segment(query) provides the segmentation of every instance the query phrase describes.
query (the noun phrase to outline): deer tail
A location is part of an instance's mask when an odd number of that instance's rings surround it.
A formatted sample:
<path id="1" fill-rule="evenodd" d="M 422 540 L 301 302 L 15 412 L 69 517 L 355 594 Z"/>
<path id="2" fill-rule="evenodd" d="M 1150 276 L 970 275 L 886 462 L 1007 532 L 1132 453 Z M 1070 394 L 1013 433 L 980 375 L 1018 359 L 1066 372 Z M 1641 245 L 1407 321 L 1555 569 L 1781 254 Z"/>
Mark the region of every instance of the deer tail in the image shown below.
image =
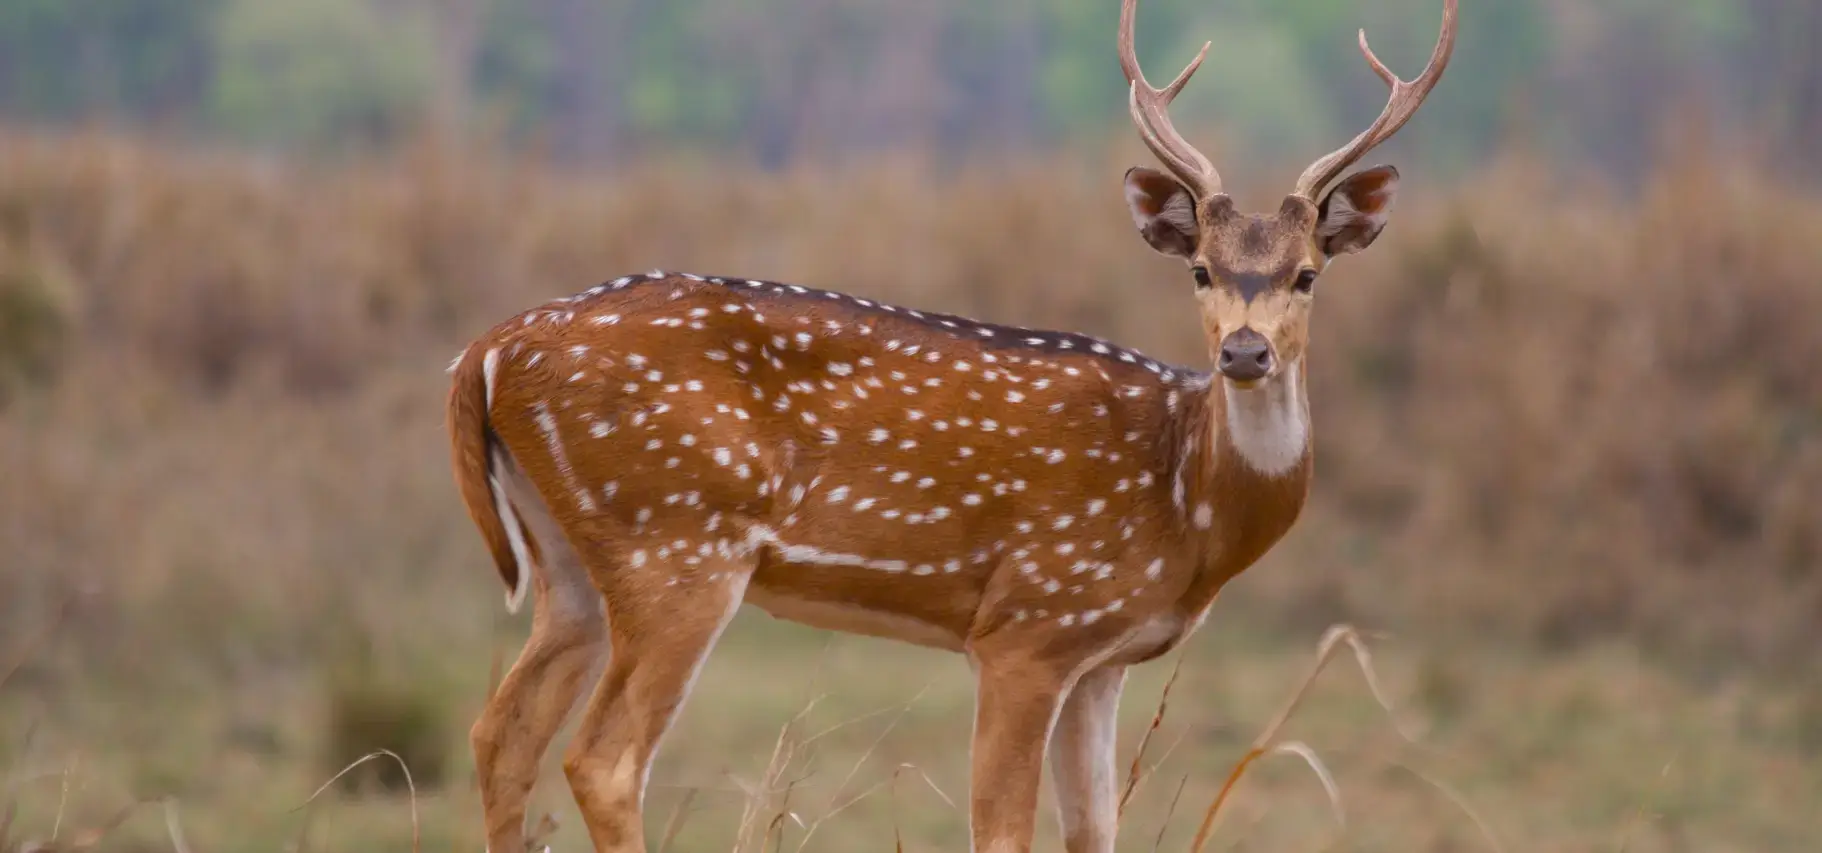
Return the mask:
<path id="1" fill-rule="evenodd" d="M 462 353 L 451 367 L 453 380 L 447 406 L 447 426 L 451 436 L 453 469 L 460 496 L 488 548 L 498 572 L 507 589 L 505 603 L 508 613 L 517 613 L 525 599 L 533 566 L 533 558 L 524 528 L 498 476 L 498 469 L 510 463 L 489 422 L 500 353 L 496 347 L 478 353 L 482 345 L 478 341 Z"/>

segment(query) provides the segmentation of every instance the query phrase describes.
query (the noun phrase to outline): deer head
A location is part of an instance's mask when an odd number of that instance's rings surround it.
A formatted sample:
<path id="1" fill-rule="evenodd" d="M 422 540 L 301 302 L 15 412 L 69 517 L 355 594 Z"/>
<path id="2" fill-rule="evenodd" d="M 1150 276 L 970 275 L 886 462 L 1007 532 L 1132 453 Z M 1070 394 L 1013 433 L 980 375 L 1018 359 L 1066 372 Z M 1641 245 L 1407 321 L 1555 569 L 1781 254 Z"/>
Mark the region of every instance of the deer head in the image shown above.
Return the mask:
<path id="1" fill-rule="evenodd" d="M 1137 166 L 1125 173 L 1125 195 L 1136 225 L 1145 241 L 1158 252 L 1183 259 L 1190 269 L 1212 360 L 1226 381 L 1240 388 L 1255 387 L 1301 359 L 1305 351 L 1315 281 L 1332 258 L 1371 246 L 1389 218 L 1399 181 L 1398 169 L 1385 164 L 1351 174 L 1323 196 L 1321 191 L 1352 164 L 1403 127 L 1443 75 L 1455 41 L 1457 0 L 1446 0 L 1441 33 L 1428 65 L 1415 81 L 1400 80 L 1372 53 L 1362 29 L 1358 44 L 1371 68 L 1392 90 L 1387 104 L 1377 120 L 1347 144 L 1310 164 L 1273 214 L 1250 214 L 1238 210 L 1212 164 L 1174 129 L 1166 110 L 1208 53 L 1209 43 L 1170 84 L 1159 90 L 1147 83 L 1136 58 L 1133 35 L 1136 0 L 1123 0 L 1119 30 L 1119 60 L 1130 85 L 1130 113 L 1146 145 L 1169 172 Z"/>

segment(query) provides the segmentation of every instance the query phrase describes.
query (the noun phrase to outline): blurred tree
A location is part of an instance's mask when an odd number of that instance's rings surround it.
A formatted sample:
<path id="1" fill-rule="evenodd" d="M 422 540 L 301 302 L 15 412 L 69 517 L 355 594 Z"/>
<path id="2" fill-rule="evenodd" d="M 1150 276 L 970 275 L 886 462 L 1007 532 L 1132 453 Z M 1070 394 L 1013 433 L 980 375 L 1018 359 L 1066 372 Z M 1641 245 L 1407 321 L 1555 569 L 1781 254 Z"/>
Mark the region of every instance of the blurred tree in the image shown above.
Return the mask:
<path id="1" fill-rule="evenodd" d="M 654 24 L 662 25 L 668 5 L 649 0 L 627 0 L 605 3 L 595 0 L 542 0 L 531 5 L 540 12 L 543 26 L 550 37 L 552 66 L 545 88 L 551 110 L 550 136 L 556 143 L 552 150 L 568 156 L 601 158 L 613 156 L 624 141 L 626 123 L 637 119 L 627 111 L 637 103 L 637 82 L 651 57 L 647 48 L 679 50 L 673 34 L 653 29 Z"/>
<path id="2" fill-rule="evenodd" d="M 1744 21 L 1736 35 L 1741 47 L 1752 53 L 1752 59 L 1742 63 L 1744 91 L 1748 92 L 1760 119 L 1768 122 L 1773 133 L 1782 143 L 1780 153 L 1791 162 L 1792 170 L 1822 181 L 1822 157 L 1817 156 L 1818 140 L 1822 140 L 1822 49 L 1822 4 L 1814 0 L 1743 0 Z"/>
<path id="3" fill-rule="evenodd" d="M 1171 54 L 1183 59 L 1148 63 L 1148 78 L 1161 86 L 1204 41 L 1216 42 L 1194 80 L 1179 99 L 1177 123 L 1187 129 L 1203 123 L 1218 128 L 1223 142 L 1240 147 L 1243 152 L 1307 152 L 1307 160 L 1340 143 L 1357 131 L 1359 126 L 1343 128 L 1342 117 L 1355 111 L 1338 109 L 1331 92 L 1299 47 L 1296 36 L 1285 28 L 1254 20 L 1230 18 L 1216 25 L 1193 26 Z"/>
<path id="4" fill-rule="evenodd" d="M 471 110 L 477 54 L 480 48 L 481 28 L 489 0 L 414 0 L 417 4 L 416 15 L 430 27 L 434 49 L 432 81 L 431 119 L 439 134 L 445 138 L 460 137 L 472 122 Z"/>
<path id="5" fill-rule="evenodd" d="M 742 131 L 754 159 L 766 168 L 782 167 L 798 155 L 812 109 L 812 94 L 827 88 L 826 75 L 840 73 L 828 58 L 841 42 L 839 35 L 847 21 L 838 12 L 838 0 L 801 0 L 782 9 L 763 3 L 739 2 L 726 5 L 709 48 L 729 61 L 749 83 L 742 118 Z"/>
<path id="6" fill-rule="evenodd" d="M 406 14 L 385 14 L 364 0 L 314 0 L 305 4 L 283 0 L 232 0 L 218 30 L 218 73 L 210 102 L 218 121 L 234 134 L 266 143 L 342 148 L 383 141 L 421 118 L 433 89 L 434 50 L 427 25 Z"/>
<path id="7" fill-rule="evenodd" d="M 209 46 L 210 30 L 224 0 L 8 0 L 0 5 L 0 111 L 16 116 L 60 120 L 102 115 L 165 123 L 195 120 L 200 92 L 212 73 Z"/>
<path id="8" fill-rule="evenodd" d="M 1055 0 L 1042 6 L 1042 48 L 1037 76 L 1046 129 L 1058 135 L 1103 134 L 1115 131 L 1108 125 L 1126 115 L 1126 86 L 1118 65 L 1116 36 L 1120 5 L 1112 0 Z M 1174 75 L 1202 42 L 1186 47 L 1187 37 L 1180 38 L 1190 5 L 1182 0 L 1143 0 L 1135 26 L 1135 40 L 1149 79 Z"/>
<path id="9" fill-rule="evenodd" d="M 1743 10 L 1739 0 L 1691 0 L 1671 5 L 1658 0 L 1613 0 L 1596 10 L 1568 0 L 1551 0 L 1555 53 L 1548 82 L 1557 154 L 1593 164 L 1610 176 L 1629 183 L 1644 174 L 1654 142 L 1670 118 L 1692 103 L 1725 108 L 1738 95 L 1721 69 L 1731 64 L 1752 65 L 1753 45 L 1738 42 Z M 1737 109 L 1722 109 L 1737 118 L 1742 117 Z"/>
<path id="10" fill-rule="evenodd" d="M 1313 145 L 1312 156 L 1335 146 L 1370 123 L 1384 106 L 1387 90 L 1371 71 L 1357 47 L 1358 33 L 1364 29 L 1375 53 L 1398 75 L 1408 80 L 1420 73 L 1435 44 L 1441 22 L 1442 0 L 1381 0 L 1370 4 L 1352 0 L 1299 0 L 1295 3 L 1246 0 L 1241 4 L 1259 18 L 1278 25 L 1289 42 L 1288 55 L 1316 91 L 1304 93 L 1303 108 L 1326 116 L 1325 138 Z M 1549 14 L 1544 2 L 1461 3 L 1457 41 L 1446 79 L 1425 104 L 1423 122 L 1446 131 L 1396 137 L 1381 155 L 1383 161 L 1405 146 L 1422 144 L 1426 159 L 1439 168 L 1444 160 L 1459 162 L 1485 151 L 1505 132 L 1504 122 L 1517 97 L 1534 88 L 1551 55 Z"/>
<path id="11" fill-rule="evenodd" d="M 719 24 L 747 3 L 718 3 L 639 0 L 638 38 L 623 47 L 633 59 L 625 74 L 607 84 L 623 88 L 628 121 L 634 132 L 647 139 L 688 138 L 728 141 L 736 136 L 747 93 L 753 90 L 747 68 L 716 47 Z M 840 74 L 842 69 L 823 67 L 824 74 Z M 790 15 L 788 10 L 773 8 L 771 14 Z M 766 37 L 779 33 L 779 29 L 766 29 Z M 755 38 L 754 34 L 742 34 L 742 38 Z"/>
<path id="12" fill-rule="evenodd" d="M 509 129 L 523 128 L 542 121 L 550 110 L 550 87 L 557 68 L 557 46 L 549 28 L 540 19 L 540 8 L 529 2 L 494 0 L 486 6 L 477 40 L 472 83 L 474 95 L 479 108 Z"/>
<path id="13" fill-rule="evenodd" d="M 249 142 L 315 148 L 383 141 L 427 119 L 445 131 L 488 125 L 510 140 L 576 159 L 629 162 L 642 152 L 688 145 L 748 156 L 769 165 L 891 148 L 957 153 L 1126 137 L 1124 90 L 1115 55 L 1116 0 L 377 0 L 5 0 L 0 3 L 0 117 L 65 123 L 94 117 L 223 131 Z M 1725 129 L 1772 133 L 1789 157 L 1821 170 L 1806 153 L 1822 128 L 1822 4 L 1814 0 L 1482 0 L 1463 3 L 1457 58 L 1422 119 L 1442 132 L 1400 136 L 1385 155 L 1422 145 L 1427 163 L 1464 165 L 1518 133 L 1616 171 L 1627 171 L 1676 107 L 1701 100 L 1715 107 Z M 1172 75 L 1206 39 L 1216 43 L 1205 68 L 1184 97 L 1183 124 L 1217 130 L 1223 142 L 1273 152 L 1317 153 L 1372 119 L 1385 94 L 1354 48 L 1355 31 L 1364 26 L 1381 56 L 1400 74 L 1415 75 L 1431 46 L 1442 0 L 1142 0 L 1137 42 L 1153 76 Z"/>
<path id="14" fill-rule="evenodd" d="M 1015 153 L 1028 148 L 1044 129 L 1046 106 L 1040 92 L 1040 68 L 1043 61 L 1045 19 L 1041 8 L 1052 0 L 1002 0 L 996 3 L 957 4 L 949 27 L 942 34 L 933 70 L 948 107 L 941 110 L 940 144 L 951 152 L 974 147 L 987 147 Z"/>

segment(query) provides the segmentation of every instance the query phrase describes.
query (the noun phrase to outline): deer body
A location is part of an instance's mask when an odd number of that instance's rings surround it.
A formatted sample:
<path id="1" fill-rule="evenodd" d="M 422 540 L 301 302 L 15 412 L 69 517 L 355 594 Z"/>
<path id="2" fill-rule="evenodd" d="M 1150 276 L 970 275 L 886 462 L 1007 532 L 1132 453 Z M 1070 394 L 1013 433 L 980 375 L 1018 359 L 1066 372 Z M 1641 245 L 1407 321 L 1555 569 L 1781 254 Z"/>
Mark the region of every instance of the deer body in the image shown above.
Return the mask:
<path id="1" fill-rule="evenodd" d="M 1121 666 L 1156 658 L 1188 636 L 1226 582 L 1263 554 L 1295 521 L 1307 487 L 1310 455 L 1301 370 L 1257 390 L 1234 392 L 1202 372 L 1166 365 L 1137 352 L 1082 335 L 999 326 L 790 285 L 657 273 L 626 277 L 501 323 L 466 350 L 457 366 L 456 402 L 483 405 L 451 410 L 457 445 L 490 464 L 464 471 L 482 530 L 494 529 L 511 608 L 523 600 L 538 562 L 515 553 L 506 524 L 524 524 L 522 548 L 571 552 L 607 600 L 610 625 L 617 598 L 680 615 L 708 599 L 715 634 L 740 601 L 815 627 L 871 635 L 1035 666 L 1062 688 L 1098 666 Z M 657 664 L 693 671 L 708 650 L 706 641 L 694 654 Z M 495 501 L 491 484 L 502 479 L 519 482 L 518 494 Z M 1026 732 L 1041 753 L 1044 730 Z"/>
<path id="2" fill-rule="evenodd" d="M 1085 336 L 997 326 L 789 285 L 680 275 L 631 276 L 500 324 L 464 356 L 494 363 L 487 424 L 565 531 L 599 530 L 633 568 L 662 565 L 668 584 L 707 582 L 709 557 L 753 560 L 749 601 L 794 621 L 959 651 L 1000 632 L 1068 634 L 1066 655 L 1099 646 L 1154 618 L 1192 618 L 1207 608 L 1215 591 L 1288 529 L 1301 504 L 1307 477 L 1307 445 L 1267 449 L 1264 463 L 1250 465 L 1219 416 L 1231 403 L 1209 377 Z M 1279 441 L 1281 419 L 1305 417 L 1300 379 L 1287 376 L 1282 410 L 1266 400 L 1230 405 L 1267 442 Z M 1211 490 L 1253 494 L 1249 504 L 1216 520 Z"/>
<path id="3" fill-rule="evenodd" d="M 491 853 L 523 852 L 524 807 L 542 755 L 594 669 L 607 661 L 563 765 L 597 851 L 643 851 L 642 796 L 658 745 L 715 642 L 742 602 L 811 626 L 962 652 L 977 675 L 970 815 L 974 851 L 1021 853 L 1029 850 L 1043 765 L 1048 756 L 1069 853 L 1111 853 L 1116 820 L 1114 723 L 1125 667 L 1163 655 L 1195 630 L 1222 587 L 1281 540 L 1301 512 L 1311 475 L 1311 426 L 1305 388 L 1311 284 L 1332 257 L 1365 249 L 1384 227 L 1399 174 L 1385 165 L 1354 174 L 1321 197 L 1322 187 L 1405 121 L 1439 76 L 1452 44 L 1455 0 L 1446 0 L 1443 36 L 1424 76 L 1406 84 L 1365 53 L 1394 93 L 1381 119 L 1346 147 L 1312 164 L 1275 214 L 1239 213 L 1209 162 L 1176 134 L 1163 111 L 1199 61 L 1161 91 L 1146 84 L 1131 50 L 1133 0 L 1125 0 L 1120 54 L 1142 138 L 1172 173 L 1129 169 L 1125 197 L 1143 239 L 1189 264 L 1214 371 L 1187 370 L 1087 335 L 1001 326 L 791 284 L 657 272 L 620 278 L 497 324 L 457 357 L 448 412 L 457 485 L 507 587 L 509 610 L 535 596 L 531 638 L 471 732 Z"/>

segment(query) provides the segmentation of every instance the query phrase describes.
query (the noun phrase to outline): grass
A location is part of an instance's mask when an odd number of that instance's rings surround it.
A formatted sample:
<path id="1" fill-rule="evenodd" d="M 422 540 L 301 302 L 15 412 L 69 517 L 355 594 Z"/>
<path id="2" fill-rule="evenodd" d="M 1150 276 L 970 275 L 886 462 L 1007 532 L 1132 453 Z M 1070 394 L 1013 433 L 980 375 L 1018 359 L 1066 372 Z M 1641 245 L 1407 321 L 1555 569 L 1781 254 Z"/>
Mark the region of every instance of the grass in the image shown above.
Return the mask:
<path id="1" fill-rule="evenodd" d="M 0 130 L 0 325 L 31 330 L 0 345 L 0 812 L 0 852 L 113 826 L 100 850 L 160 851 L 480 849 L 465 729 L 526 626 L 499 613 L 499 589 L 451 487 L 441 417 L 446 363 L 467 336 L 501 316 L 620 273 L 658 267 L 773 277 L 997 320 L 1085 329 L 1187 364 L 1203 360 L 1196 328 L 1181 321 L 1182 272 L 1133 238 L 1114 181 L 1138 149 L 933 176 L 893 161 L 842 174 L 766 174 L 658 163 L 623 176 L 564 173 L 538 164 L 413 150 L 333 168 L 251 160 L 98 136 L 44 138 Z M 1812 805 L 1822 793 L 1822 680 L 1812 664 L 1822 597 L 1822 386 L 1818 385 L 1822 202 L 1733 154 L 1668 156 L 1636 197 L 1515 154 L 1446 190 L 1406 167 L 1409 192 L 1382 241 L 1320 284 L 1311 379 L 1319 462 L 1311 507 L 1287 541 L 1228 589 L 1185 657 L 1160 717 L 1168 664 L 1138 669 L 1123 704 L 1121 768 L 1142 778 L 1124 807 L 1123 849 L 1192 847 L 1205 809 L 1248 751 L 1299 743 L 1230 787 L 1204 849 L 1776 851 L 1815 847 Z M 745 612 L 725 636 L 661 755 L 648 804 L 651 838 L 671 850 L 782 849 L 953 849 L 965 838 L 970 679 L 959 658 L 860 638 L 834 638 Z M 1337 673 L 1306 683 L 1311 641 L 1338 621 L 1362 627 L 1395 722 L 1365 682 Z M 587 847 L 553 754 L 536 802 L 557 851 Z M 417 791 L 354 782 L 392 773 L 384 754 L 310 797 L 345 765 L 382 747 L 404 757 Z M 1346 817 L 1302 759 L 1318 755 Z M 1294 718 L 1272 727 L 1290 694 L 1303 696 Z M 1237 186 L 1252 205 L 1279 187 Z M 1047 815 L 1039 843 L 1058 846 Z"/>
<path id="2" fill-rule="evenodd" d="M 1140 668 L 1130 682 L 1122 717 L 1122 767 L 1137 760 L 1138 743 L 1155 724 L 1158 733 L 1123 819 L 1123 848 L 1191 850 L 1204 806 L 1221 800 L 1221 818 L 1210 827 L 1206 849 L 1503 850 L 1629 851 L 1806 849 L 1817 838 L 1805 805 L 1822 793 L 1822 767 L 1794 746 L 1801 691 L 1758 682 L 1710 692 L 1640 661 L 1636 651 L 1615 645 L 1566 658 L 1510 649 L 1419 647 L 1393 640 L 1376 640 L 1374 661 L 1391 719 L 1367 680 L 1336 671 L 1314 681 L 1308 641 L 1250 627 L 1245 613 L 1225 600 L 1185 656 L 1161 721 L 1156 700 L 1172 673 L 1167 663 Z M 966 837 L 969 675 L 951 656 L 859 638 L 834 639 L 747 612 L 732 628 L 665 746 L 648 801 L 648 831 L 675 851 L 720 850 L 849 850 L 884 846 L 898 833 L 906 850 L 949 849 Z M 449 745 L 459 781 L 408 794 L 310 798 L 327 779 L 310 744 L 321 733 L 321 716 L 283 711 L 287 702 L 252 685 L 229 685 L 209 702 L 191 701 L 186 714 L 144 704 L 98 707 L 107 687 L 93 684 L 78 719 L 47 725 L 12 767 L 45 775 L 20 788 L 15 836 L 46 837 L 61 813 L 64 830 L 101 826 L 142 797 L 180 804 L 184 836 L 200 852 L 267 849 L 305 838 L 310 849 L 408 850 L 416 832 L 424 850 L 479 849 L 477 805 L 460 744 Z M 553 752 L 533 803 L 556 850 L 588 848 Z M 1420 672 L 1439 658 L 1459 669 L 1471 698 L 1445 728 L 1419 700 Z M 223 742 L 225 708 L 249 707 L 282 730 L 276 753 Z M 169 829 L 156 807 L 141 807 L 109 836 L 110 849 L 167 850 Z M 1227 786 L 1237 761 L 1293 741 L 1322 757 L 1345 820 L 1321 780 L 1295 760 L 1256 763 L 1240 783 Z M 469 719 L 485 693 L 484 647 L 444 650 L 470 664 L 472 679 L 443 699 L 450 713 Z M 166 791 L 134 791 L 126 780 L 160 762 L 182 765 Z M 134 738 L 132 717 L 150 714 L 160 723 L 159 743 Z M 1040 844 L 1059 844 L 1048 812 L 1040 826 Z M 1286 696 L 1302 700 L 1291 717 Z"/>

